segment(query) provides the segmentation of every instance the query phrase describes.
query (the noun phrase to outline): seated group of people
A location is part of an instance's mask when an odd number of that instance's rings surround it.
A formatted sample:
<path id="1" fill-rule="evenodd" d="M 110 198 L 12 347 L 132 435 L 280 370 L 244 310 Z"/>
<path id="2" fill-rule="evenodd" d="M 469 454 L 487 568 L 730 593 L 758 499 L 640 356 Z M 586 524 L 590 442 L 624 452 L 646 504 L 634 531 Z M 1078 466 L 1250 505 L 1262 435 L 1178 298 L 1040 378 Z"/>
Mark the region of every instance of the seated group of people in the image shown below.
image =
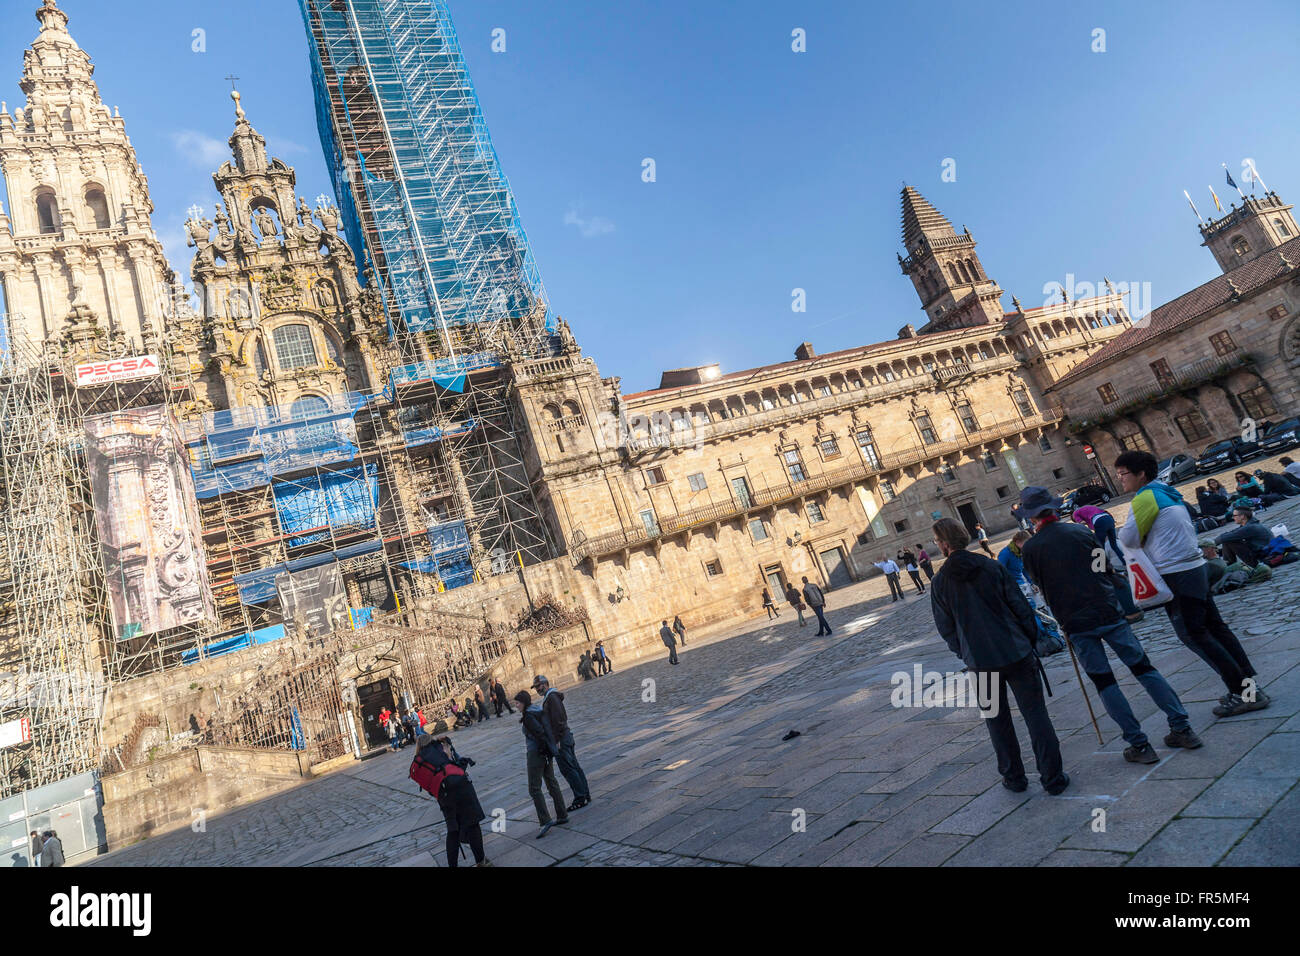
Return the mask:
<path id="1" fill-rule="evenodd" d="M 1231 509 L 1243 504 L 1253 511 L 1263 508 L 1300 493 L 1300 464 L 1285 456 L 1280 460 L 1286 470 L 1280 473 L 1267 472 L 1257 469 L 1254 475 L 1241 471 L 1235 473 L 1236 488 L 1231 493 L 1216 479 L 1211 478 L 1205 486 L 1198 486 L 1196 490 L 1197 508 L 1201 517 L 1217 519 L 1221 525 L 1230 520 Z"/>

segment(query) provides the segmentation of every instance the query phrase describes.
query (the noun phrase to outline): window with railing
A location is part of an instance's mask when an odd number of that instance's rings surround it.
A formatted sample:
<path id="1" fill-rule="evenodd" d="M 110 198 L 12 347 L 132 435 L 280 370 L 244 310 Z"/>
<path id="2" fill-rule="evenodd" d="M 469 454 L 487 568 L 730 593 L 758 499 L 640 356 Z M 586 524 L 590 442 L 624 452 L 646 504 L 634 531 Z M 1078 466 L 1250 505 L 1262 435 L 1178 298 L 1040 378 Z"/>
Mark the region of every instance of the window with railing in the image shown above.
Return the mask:
<path id="1" fill-rule="evenodd" d="M 978 422 L 971 406 L 969 402 L 965 402 L 957 406 L 958 414 L 964 428 L 967 433 L 973 433 L 979 430 Z"/>
<path id="2" fill-rule="evenodd" d="M 1163 388 L 1168 388 L 1174 386 L 1174 376 L 1170 367 L 1167 359 L 1161 358 L 1155 362 L 1149 363 L 1158 384 Z"/>
<path id="3" fill-rule="evenodd" d="M 937 443 L 938 439 L 928 414 L 917 415 L 915 420 L 916 426 L 921 436 L 923 442 L 928 445 Z"/>
<path id="4" fill-rule="evenodd" d="M 1107 404 L 1111 404 L 1118 401 L 1118 396 L 1116 391 L 1111 383 L 1106 383 L 1096 388 L 1103 403 Z"/>
<path id="5" fill-rule="evenodd" d="M 882 466 L 873 438 L 872 432 L 868 429 L 860 429 L 856 436 L 857 442 L 868 465 L 874 469 L 878 469 Z"/>
<path id="6" fill-rule="evenodd" d="M 789 475 L 791 481 L 796 482 L 801 482 L 807 479 L 798 451 L 795 449 L 790 449 L 783 453 Z"/>
<path id="7" fill-rule="evenodd" d="M 818 438 L 818 446 L 823 459 L 832 459 L 841 456 L 836 437 L 829 435 Z"/>

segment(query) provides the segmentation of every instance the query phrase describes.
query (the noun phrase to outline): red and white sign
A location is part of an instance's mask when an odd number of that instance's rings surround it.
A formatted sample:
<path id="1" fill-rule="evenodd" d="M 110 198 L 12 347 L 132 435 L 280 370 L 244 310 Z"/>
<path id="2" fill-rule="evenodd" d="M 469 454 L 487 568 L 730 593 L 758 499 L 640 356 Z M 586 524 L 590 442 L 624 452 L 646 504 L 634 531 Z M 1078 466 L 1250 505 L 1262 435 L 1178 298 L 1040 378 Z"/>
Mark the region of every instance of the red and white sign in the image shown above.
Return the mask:
<path id="1" fill-rule="evenodd" d="M 24 717 L 0 725 L 0 749 L 32 741 L 29 718 Z"/>
<path id="2" fill-rule="evenodd" d="M 81 364 L 75 367 L 76 387 L 85 387 L 150 377 L 160 374 L 160 370 L 157 357 L 152 355 L 126 357 L 107 361 Z"/>

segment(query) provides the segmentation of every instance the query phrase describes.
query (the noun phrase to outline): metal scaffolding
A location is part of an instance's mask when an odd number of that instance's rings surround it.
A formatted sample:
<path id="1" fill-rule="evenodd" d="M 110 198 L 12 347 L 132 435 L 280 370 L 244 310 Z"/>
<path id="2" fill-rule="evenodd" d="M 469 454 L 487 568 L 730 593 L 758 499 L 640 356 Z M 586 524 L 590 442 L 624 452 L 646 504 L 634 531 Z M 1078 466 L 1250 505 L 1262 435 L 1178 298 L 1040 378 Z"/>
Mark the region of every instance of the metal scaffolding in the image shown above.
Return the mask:
<path id="1" fill-rule="evenodd" d="M 469 562 L 478 574 L 496 572 L 516 554 L 526 564 L 548 559 L 556 553 L 526 475 L 507 399 L 507 367 L 512 360 L 558 355 L 560 345 L 548 313 L 544 288 L 488 131 L 444 0 L 299 0 L 309 35 L 319 128 L 350 242 L 378 288 L 392 343 L 404 363 L 388 371 L 387 395 L 406 434 L 438 431 L 437 470 L 451 477 L 445 498 L 435 503 L 443 522 L 464 522 Z"/>
<path id="2" fill-rule="evenodd" d="M 98 579 L 99 561 L 86 500 L 81 496 L 81 442 L 64 392 L 57 387 L 48 362 L 20 333 L 21 324 L 5 315 L 0 320 L 6 331 L 4 351 L 0 353 L 0 725 L 20 721 L 31 741 L 0 749 L 0 798 L 97 768 L 104 687 L 101 642 L 104 605 Z"/>

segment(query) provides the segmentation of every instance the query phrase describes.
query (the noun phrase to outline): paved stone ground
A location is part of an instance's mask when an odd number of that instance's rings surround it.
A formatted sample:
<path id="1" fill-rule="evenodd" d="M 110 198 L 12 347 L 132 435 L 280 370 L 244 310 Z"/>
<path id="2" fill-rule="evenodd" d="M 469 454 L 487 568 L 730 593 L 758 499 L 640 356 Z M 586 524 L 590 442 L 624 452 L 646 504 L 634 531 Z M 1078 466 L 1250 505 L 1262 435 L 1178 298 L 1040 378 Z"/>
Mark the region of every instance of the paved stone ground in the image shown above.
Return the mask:
<path id="1" fill-rule="evenodd" d="M 928 597 L 893 606 L 879 577 L 831 594 L 834 637 L 817 639 L 786 610 L 777 621 L 752 620 L 689 643 L 677 668 L 659 659 L 580 685 L 565 694 L 579 754 L 593 789 L 594 802 L 540 840 L 525 785 L 522 736 L 516 719 L 493 720 L 455 734 L 457 749 L 479 761 L 472 774 L 485 810 L 504 818 L 504 833 L 485 828 L 488 855 L 496 865 L 629 866 L 763 865 L 1040 866 L 1300 865 L 1300 563 L 1279 568 L 1273 580 L 1218 599 L 1275 701 L 1269 709 L 1221 721 L 1210 710 L 1223 688 L 1212 671 L 1178 642 L 1161 611 L 1136 627 L 1153 661 L 1179 692 L 1206 744 L 1201 750 L 1169 752 L 1161 743 L 1166 722 L 1134 679 L 1113 660 L 1120 683 L 1162 758 L 1157 766 L 1128 765 L 1120 755 L 1124 742 L 1093 696 L 1105 742 L 1099 744 L 1067 654 L 1051 657 L 1046 666 L 1055 695 L 1049 705 L 1073 783 L 1062 797 L 1049 797 L 1037 786 L 1026 734 L 1017 721 L 1032 780 L 1029 792 L 1013 795 L 1001 787 L 986 730 L 974 709 L 892 707 L 890 676 L 899 670 L 958 671 L 961 666 L 934 632 Z M 441 866 L 445 831 L 437 806 L 407 779 L 410 751 L 383 754 L 208 821 L 206 832 L 177 831 L 100 858 L 91 865 L 366 865 Z M 1287 523 L 1300 533 L 1300 498 L 1261 514 L 1266 524 Z M 1105 810 L 1105 832 L 1092 829 L 1097 810 Z M 1110 504 L 1121 524 L 1128 506 Z M 791 728 L 802 736 L 781 742 Z"/>

